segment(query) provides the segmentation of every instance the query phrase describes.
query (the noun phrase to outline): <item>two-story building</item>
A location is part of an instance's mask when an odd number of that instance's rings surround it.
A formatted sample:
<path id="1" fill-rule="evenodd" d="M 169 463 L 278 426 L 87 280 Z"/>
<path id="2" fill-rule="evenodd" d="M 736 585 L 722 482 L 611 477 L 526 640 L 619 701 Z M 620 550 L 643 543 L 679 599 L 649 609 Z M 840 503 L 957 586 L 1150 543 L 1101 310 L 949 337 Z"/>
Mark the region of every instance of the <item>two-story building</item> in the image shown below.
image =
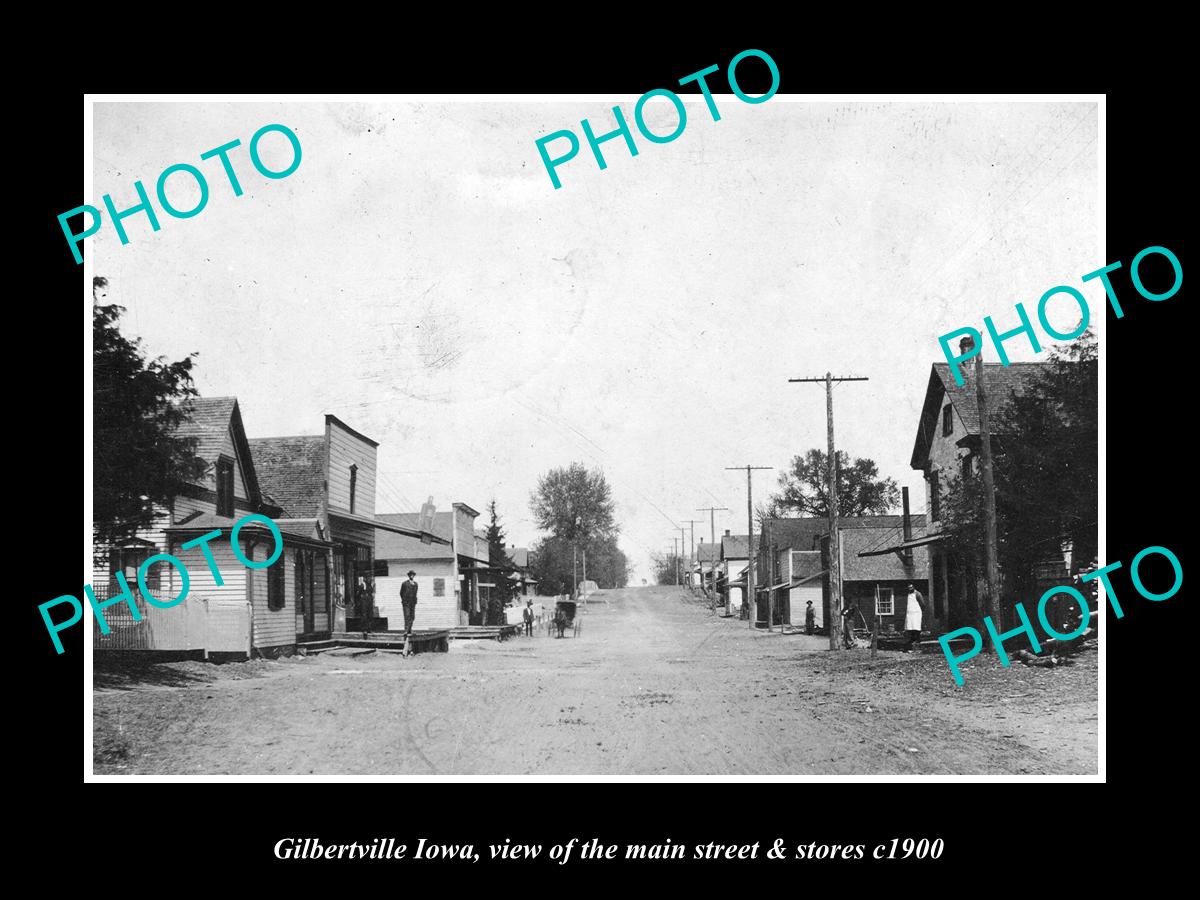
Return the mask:
<path id="1" fill-rule="evenodd" d="M 195 455 L 207 464 L 204 475 L 187 485 L 165 506 L 157 508 L 153 525 L 117 547 L 96 548 L 92 587 L 98 598 L 117 596 L 116 572 L 121 572 L 130 586 L 142 621 L 136 621 L 125 603 L 107 608 L 104 618 L 111 630 L 103 635 L 98 622 L 93 626 L 96 650 L 140 650 L 175 654 L 206 653 L 272 654 L 293 647 L 306 619 L 297 610 L 315 610 L 328 590 L 330 541 L 317 519 L 290 516 L 262 489 L 235 397 L 194 398 L 185 403 L 189 418 L 175 430 L 178 436 L 194 441 Z M 173 555 L 187 567 L 189 589 L 183 602 L 166 609 L 148 604 L 137 586 L 137 570 L 148 557 L 162 553 Z M 182 575 L 172 566 L 161 562 L 147 570 L 147 588 L 160 602 L 182 594 Z M 249 512 L 272 518 L 283 537 L 278 557 L 268 568 L 248 568 L 241 559 L 262 563 L 275 553 L 275 541 L 265 526 L 258 522 L 240 528 L 236 548 L 232 541 L 233 526 Z M 182 545 L 218 531 L 220 535 L 186 550 Z"/>
<path id="2" fill-rule="evenodd" d="M 935 619 L 947 628 L 979 624 L 979 573 L 974 573 L 947 549 L 943 540 L 943 507 L 945 499 L 952 494 L 963 476 L 973 476 L 979 472 L 980 437 L 976 372 L 972 362 L 959 367 L 964 384 L 957 384 L 949 363 L 933 363 L 911 458 L 911 468 L 921 471 L 925 477 L 928 523 L 925 535 L 913 540 L 929 548 L 929 596 Z M 999 410 L 1012 395 L 1022 393 L 1040 374 L 1045 363 L 1034 362 L 1002 364 L 984 362 L 983 367 L 986 394 L 990 409 Z M 1003 436 L 993 436 L 993 452 L 1003 451 Z M 969 338 L 964 338 L 960 353 L 969 349 Z"/>

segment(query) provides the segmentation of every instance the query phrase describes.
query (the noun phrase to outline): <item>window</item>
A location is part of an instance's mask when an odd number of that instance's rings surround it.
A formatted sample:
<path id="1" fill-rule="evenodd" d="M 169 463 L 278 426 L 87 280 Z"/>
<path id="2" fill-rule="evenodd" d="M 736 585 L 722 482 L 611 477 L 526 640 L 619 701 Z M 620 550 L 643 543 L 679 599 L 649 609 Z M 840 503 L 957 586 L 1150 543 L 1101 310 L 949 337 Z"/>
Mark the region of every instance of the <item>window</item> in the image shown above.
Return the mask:
<path id="1" fill-rule="evenodd" d="M 943 408 L 943 436 L 951 435 L 953 431 L 953 410 L 952 405 L 948 404 Z"/>
<path id="2" fill-rule="evenodd" d="M 894 615 L 894 594 L 892 588 L 879 588 L 876 600 L 876 615 L 881 616 L 890 616 Z"/>
<path id="3" fill-rule="evenodd" d="M 223 458 L 218 461 L 216 468 L 216 484 L 217 488 L 216 511 L 217 515 L 229 517 L 234 516 L 234 467 L 232 461 Z"/>
<path id="4" fill-rule="evenodd" d="M 279 559 L 267 569 L 267 605 L 269 610 L 282 610 L 285 606 L 285 571 L 286 553 L 281 555 Z"/>
<path id="5" fill-rule="evenodd" d="M 387 560 L 374 560 L 373 565 L 373 573 L 375 577 L 389 577 L 389 566 Z"/>
<path id="6" fill-rule="evenodd" d="M 434 578 L 433 583 L 433 596 L 437 597 L 441 597 L 445 595 L 445 578 Z"/>
<path id="7" fill-rule="evenodd" d="M 967 454 L 961 458 L 961 473 L 963 478 L 969 478 L 973 471 L 971 454 Z"/>
<path id="8" fill-rule="evenodd" d="M 352 464 L 349 470 L 350 477 L 349 498 L 349 510 L 351 514 L 355 513 L 356 499 L 357 466 Z"/>
<path id="9" fill-rule="evenodd" d="M 932 521 L 940 521 L 940 495 L 939 474 L 936 470 L 929 473 L 930 499 L 930 512 Z"/>

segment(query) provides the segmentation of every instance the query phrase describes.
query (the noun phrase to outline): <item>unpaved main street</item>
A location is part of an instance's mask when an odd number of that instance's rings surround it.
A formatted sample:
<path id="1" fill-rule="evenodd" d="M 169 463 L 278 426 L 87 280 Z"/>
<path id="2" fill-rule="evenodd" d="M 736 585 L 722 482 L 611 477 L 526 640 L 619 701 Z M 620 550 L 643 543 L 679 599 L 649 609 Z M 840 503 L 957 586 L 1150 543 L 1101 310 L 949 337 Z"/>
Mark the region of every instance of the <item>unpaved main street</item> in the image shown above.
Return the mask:
<path id="1" fill-rule="evenodd" d="M 854 652 L 829 654 L 825 638 L 752 632 L 742 621 L 713 617 L 704 603 L 672 587 L 604 592 L 611 600 L 588 608 L 579 638 L 524 637 L 502 643 L 459 641 L 445 654 L 314 657 L 217 665 L 191 662 L 95 671 L 95 772 L 105 774 L 389 775 L 628 774 L 1094 774 L 1097 770 L 1097 670 L 1095 649 L 1085 650 L 1070 667 L 1002 669 L 994 657 L 982 655 L 964 666 L 966 685 L 956 689 L 942 655 Z"/>

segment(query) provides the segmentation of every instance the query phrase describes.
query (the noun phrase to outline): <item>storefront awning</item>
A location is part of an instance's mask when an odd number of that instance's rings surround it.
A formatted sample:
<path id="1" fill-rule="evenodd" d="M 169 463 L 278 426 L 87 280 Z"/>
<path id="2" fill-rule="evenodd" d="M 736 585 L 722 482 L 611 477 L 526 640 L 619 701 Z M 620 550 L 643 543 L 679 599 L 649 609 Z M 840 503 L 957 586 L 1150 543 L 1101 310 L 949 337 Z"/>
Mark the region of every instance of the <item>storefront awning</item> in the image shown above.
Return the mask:
<path id="1" fill-rule="evenodd" d="M 425 544 L 435 543 L 449 546 L 452 542 L 422 530 L 409 528 L 384 521 L 376 519 L 331 509 L 328 514 L 331 519 L 370 526 L 380 530 L 387 531 L 419 539 Z"/>

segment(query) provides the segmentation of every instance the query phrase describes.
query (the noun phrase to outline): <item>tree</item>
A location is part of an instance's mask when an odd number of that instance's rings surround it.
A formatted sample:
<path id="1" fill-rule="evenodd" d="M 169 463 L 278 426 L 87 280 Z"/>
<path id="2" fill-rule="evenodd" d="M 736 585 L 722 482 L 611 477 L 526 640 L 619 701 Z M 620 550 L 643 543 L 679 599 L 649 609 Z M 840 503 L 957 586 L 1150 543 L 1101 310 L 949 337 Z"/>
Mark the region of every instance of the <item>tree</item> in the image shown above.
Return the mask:
<path id="1" fill-rule="evenodd" d="M 508 571 L 492 573 L 489 580 L 495 585 L 490 592 L 485 624 L 503 624 L 505 620 L 504 609 L 515 595 L 515 587 Z M 513 569 L 513 562 L 505 551 L 505 535 L 499 520 L 495 498 L 488 503 L 489 523 L 485 532 L 489 547 L 489 565 L 494 568 Z"/>
<path id="2" fill-rule="evenodd" d="M 767 514 L 774 516 L 787 512 L 816 517 L 827 517 L 829 510 L 827 494 L 827 453 L 815 448 L 793 458 L 790 468 L 779 476 L 780 492 L 771 496 L 766 507 Z M 876 462 L 867 458 L 857 458 L 852 465 L 847 453 L 838 450 L 836 472 L 839 516 L 861 516 L 871 514 L 885 514 L 898 505 L 900 492 L 893 478 L 879 478 Z"/>
<path id="3" fill-rule="evenodd" d="M 580 463 L 572 463 L 569 467 L 553 469 L 540 478 L 537 489 L 531 498 L 531 509 L 537 527 L 561 540 L 574 541 L 613 536 L 617 530 L 614 518 L 615 508 L 610 488 L 602 472 L 598 470 L 589 470 Z"/>
<path id="4" fill-rule="evenodd" d="M 652 554 L 651 560 L 656 584 L 663 585 L 677 585 L 677 579 L 683 578 L 684 568 L 684 562 L 681 556 L 672 551 Z"/>
<path id="5" fill-rule="evenodd" d="M 587 579 L 595 581 L 600 588 L 620 588 L 628 585 L 630 567 L 627 555 L 617 546 L 616 537 L 595 539 L 575 545 L 570 541 L 557 538 L 551 535 L 535 543 L 530 552 L 530 569 L 538 581 L 539 593 L 545 595 L 569 594 L 574 586 L 573 563 L 578 577 L 582 579 L 582 561 L 575 550 L 587 550 Z"/>
<path id="6" fill-rule="evenodd" d="M 151 526 L 156 508 L 167 505 L 187 483 L 203 476 L 208 465 L 195 456 L 195 440 L 178 437 L 175 430 L 189 418 L 186 401 L 199 395 L 192 381 L 194 354 L 173 363 L 159 357 L 147 360 L 140 339 L 128 339 L 119 332 L 119 319 L 125 308 L 118 305 L 101 303 L 99 294 L 109 283 L 99 276 L 93 280 L 93 442 L 94 502 L 93 541 L 98 553 Z"/>

